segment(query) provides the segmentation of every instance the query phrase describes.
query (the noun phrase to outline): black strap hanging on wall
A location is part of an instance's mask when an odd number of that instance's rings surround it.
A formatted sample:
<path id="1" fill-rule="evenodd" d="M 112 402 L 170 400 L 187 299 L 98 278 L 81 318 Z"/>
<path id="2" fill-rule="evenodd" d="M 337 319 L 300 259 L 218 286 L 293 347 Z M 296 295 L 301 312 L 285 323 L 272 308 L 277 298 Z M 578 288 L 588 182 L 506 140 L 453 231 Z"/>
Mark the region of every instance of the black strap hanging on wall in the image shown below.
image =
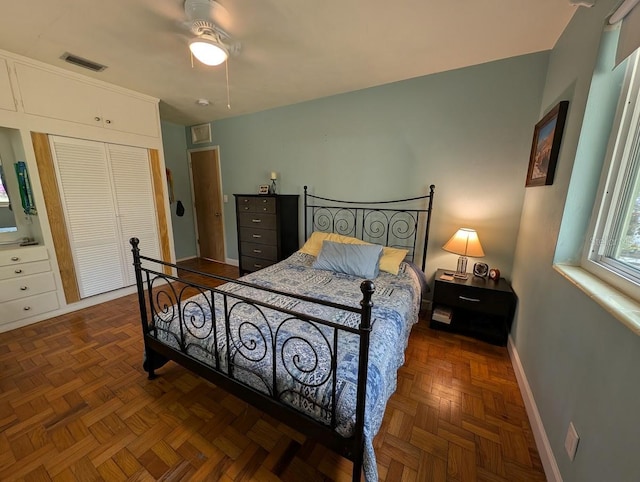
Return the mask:
<path id="1" fill-rule="evenodd" d="M 185 211 L 184 207 L 181 201 L 179 200 L 177 201 L 176 214 L 178 217 L 182 217 L 184 215 Z"/>

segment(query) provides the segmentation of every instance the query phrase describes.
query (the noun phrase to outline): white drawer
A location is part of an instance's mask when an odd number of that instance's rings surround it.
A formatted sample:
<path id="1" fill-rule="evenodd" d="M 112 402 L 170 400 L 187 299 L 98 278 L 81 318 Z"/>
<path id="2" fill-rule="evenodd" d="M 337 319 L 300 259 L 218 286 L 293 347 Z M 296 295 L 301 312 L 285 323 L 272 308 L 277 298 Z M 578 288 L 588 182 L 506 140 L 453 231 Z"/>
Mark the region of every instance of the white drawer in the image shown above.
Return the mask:
<path id="1" fill-rule="evenodd" d="M 12 300 L 24 298 L 43 293 L 55 290 L 55 283 L 52 271 L 18 278 L 0 281 L 0 302 L 4 302 Z"/>
<path id="2" fill-rule="evenodd" d="M 51 292 L 26 298 L 3 303 L 0 309 L 0 324 L 10 322 L 37 315 L 58 309 L 59 306 L 56 292 Z"/>
<path id="3" fill-rule="evenodd" d="M 27 247 L 4 250 L 0 250 L 0 266 L 10 266 L 23 263 L 44 260 L 48 260 L 48 253 L 45 246 L 31 246 Z"/>
<path id="4" fill-rule="evenodd" d="M 37 261 L 31 263 L 17 264 L 14 266 L 0 266 L 0 280 L 9 279 L 40 273 L 51 271 L 50 261 Z"/>

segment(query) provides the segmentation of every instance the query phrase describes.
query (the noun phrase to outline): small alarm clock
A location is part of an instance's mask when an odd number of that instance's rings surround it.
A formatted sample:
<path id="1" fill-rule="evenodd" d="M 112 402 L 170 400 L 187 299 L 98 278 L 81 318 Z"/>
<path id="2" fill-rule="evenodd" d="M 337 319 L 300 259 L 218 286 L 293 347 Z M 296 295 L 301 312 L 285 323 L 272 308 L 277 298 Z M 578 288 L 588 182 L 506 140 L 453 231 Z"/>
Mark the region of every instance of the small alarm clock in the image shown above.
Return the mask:
<path id="1" fill-rule="evenodd" d="M 483 278 L 487 276 L 488 272 L 488 264 L 479 262 L 474 264 L 473 268 L 473 272 L 474 276 L 481 277 Z"/>
<path id="2" fill-rule="evenodd" d="M 489 270 L 489 278 L 496 281 L 500 279 L 500 273 L 499 269 L 493 268 Z"/>

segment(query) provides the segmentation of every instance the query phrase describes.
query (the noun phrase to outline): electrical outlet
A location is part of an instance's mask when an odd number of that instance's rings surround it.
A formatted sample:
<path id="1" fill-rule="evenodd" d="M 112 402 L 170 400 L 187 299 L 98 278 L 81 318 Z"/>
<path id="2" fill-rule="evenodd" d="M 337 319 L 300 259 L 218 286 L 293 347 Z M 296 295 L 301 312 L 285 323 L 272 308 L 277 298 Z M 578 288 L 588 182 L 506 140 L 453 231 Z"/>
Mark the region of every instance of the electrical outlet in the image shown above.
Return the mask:
<path id="1" fill-rule="evenodd" d="M 565 441 L 565 448 L 570 459 L 572 461 L 574 460 L 578 445 L 579 441 L 579 437 L 575 428 L 572 422 L 570 422 Z"/>

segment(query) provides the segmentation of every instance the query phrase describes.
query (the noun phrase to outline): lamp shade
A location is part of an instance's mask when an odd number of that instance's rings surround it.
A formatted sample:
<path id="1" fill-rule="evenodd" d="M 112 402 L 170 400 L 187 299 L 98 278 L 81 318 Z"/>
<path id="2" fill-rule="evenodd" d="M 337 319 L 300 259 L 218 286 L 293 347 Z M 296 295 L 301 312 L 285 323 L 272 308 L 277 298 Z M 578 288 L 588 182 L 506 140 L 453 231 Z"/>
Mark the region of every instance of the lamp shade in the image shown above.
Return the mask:
<path id="1" fill-rule="evenodd" d="M 206 65 L 213 66 L 219 65 L 227 59 L 229 54 L 228 50 L 213 37 L 208 35 L 203 35 L 193 39 L 189 43 L 189 47 L 194 56 L 201 62 Z"/>
<path id="2" fill-rule="evenodd" d="M 443 249 L 450 252 L 461 256 L 478 257 L 483 257 L 485 254 L 481 245 L 477 234 L 475 230 L 468 228 L 460 228 L 449 240 L 443 247 Z"/>

